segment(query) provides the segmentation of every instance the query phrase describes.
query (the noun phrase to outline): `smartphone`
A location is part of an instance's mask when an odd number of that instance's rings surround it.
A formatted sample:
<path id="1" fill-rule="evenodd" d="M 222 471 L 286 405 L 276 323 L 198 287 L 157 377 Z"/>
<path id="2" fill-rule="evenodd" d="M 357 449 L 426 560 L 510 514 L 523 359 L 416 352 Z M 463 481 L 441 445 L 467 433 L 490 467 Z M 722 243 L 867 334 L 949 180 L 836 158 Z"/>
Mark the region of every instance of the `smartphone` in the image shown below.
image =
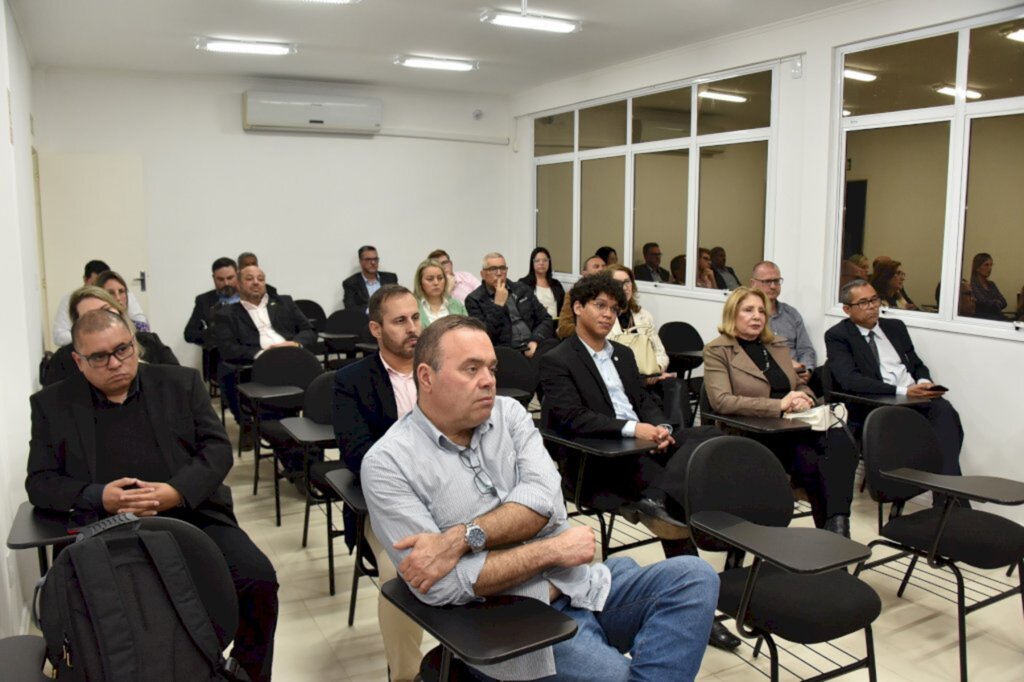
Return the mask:
<path id="1" fill-rule="evenodd" d="M 946 392 L 950 389 L 944 386 L 935 384 L 931 386 L 928 390 L 934 392 Z"/>

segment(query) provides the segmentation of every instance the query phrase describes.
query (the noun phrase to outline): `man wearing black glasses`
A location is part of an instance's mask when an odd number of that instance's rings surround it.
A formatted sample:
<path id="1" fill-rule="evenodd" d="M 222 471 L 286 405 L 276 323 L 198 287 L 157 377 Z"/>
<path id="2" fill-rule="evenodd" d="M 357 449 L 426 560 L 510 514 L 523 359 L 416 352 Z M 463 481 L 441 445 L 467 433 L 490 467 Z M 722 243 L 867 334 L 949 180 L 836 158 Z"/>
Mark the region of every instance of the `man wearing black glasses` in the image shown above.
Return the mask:
<path id="1" fill-rule="evenodd" d="M 480 670 L 491 679 L 537 679 L 560 673 L 572 679 L 626 679 L 634 667 L 652 679 L 693 680 L 700 666 L 717 599 L 718 579 L 707 563 L 697 557 L 679 557 L 640 568 L 631 558 L 615 558 L 594 565 L 595 537 L 589 526 L 569 526 L 558 473 L 528 412 L 513 399 L 496 396 L 496 355 L 482 323 L 471 318 L 450 315 L 433 323 L 422 332 L 415 350 L 413 368 L 418 390 L 417 405 L 371 448 L 361 463 L 362 485 L 374 530 L 402 577 L 419 599 L 431 605 L 463 604 L 481 597 L 503 594 L 526 595 L 550 604 L 575 620 L 579 630 L 573 639 Z"/>
<path id="2" fill-rule="evenodd" d="M 754 266 L 750 281 L 750 286 L 764 292 L 769 302 L 769 326 L 775 335 L 785 341 L 791 351 L 793 367 L 797 374 L 806 381 L 816 366 L 816 352 L 807 332 L 801 314 L 795 308 L 778 300 L 782 290 L 783 279 L 779 267 L 771 261 L 763 261 Z"/>
<path id="3" fill-rule="evenodd" d="M 360 270 L 343 281 L 343 303 L 345 309 L 368 311 L 368 303 L 372 295 L 384 285 L 398 283 L 397 275 L 391 272 L 379 271 L 380 258 L 375 246 L 365 245 L 358 249 L 359 266 Z"/>
<path id="4" fill-rule="evenodd" d="M 841 321 L 826 332 L 825 339 L 829 366 L 838 388 L 847 392 L 865 395 L 901 395 L 930 399 L 927 403 L 910 405 L 928 419 L 936 433 L 943 453 L 943 474 L 960 475 L 959 457 L 964 435 L 959 415 L 953 406 L 942 397 L 947 389 L 934 385 L 928 368 L 917 354 L 905 324 L 898 319 L 880 319 L 881 300 L 875 289 L 866 280 L 858 279 L 847 284 L 841 289 L 840 299 L 848 319 Z M 862 406 L 850 405 L 850 423 L 858 429 L 868 413 Z"/>
<path id="5" fill-rule="evenodd" d="M 484 323 L 493 345 L 510 347 L 520 351 L 528 358 L 533 358 L 540 344 L 554 336 L 554 321 L 528 285 L 518 282 L 509 282 L 507 278 L 508 267 L 501 253 L 491 252 L 484 257 L 481 271 L 482 285 L 466 297 L 465 303 L 469 316 L 476 318 Z"/>
<path id="6" fill-rule="evenodd" d="M 30 501 L 37 507 L 70 513 L 77 524 L 128 511 L 142 516 L 167 515 L 186 521 L 202 529 L 222 550 L 234 580 L 239 602 L 239 624 L 232 654 L 253 680 L 270 680 L 277 611 L 277 578 L 272 564 L 238 526 L 233 512 L 230 491 L 222 482 L 234 461 L 228 437 L 214 412 L 198 371 L 186 367 L 140 364 L 134 337 L 119 313 L 100 308 L 82 314 L 72 327 L 75 362 L 82 371 L 31 396 L 32 428 L 26 487 Z"/>

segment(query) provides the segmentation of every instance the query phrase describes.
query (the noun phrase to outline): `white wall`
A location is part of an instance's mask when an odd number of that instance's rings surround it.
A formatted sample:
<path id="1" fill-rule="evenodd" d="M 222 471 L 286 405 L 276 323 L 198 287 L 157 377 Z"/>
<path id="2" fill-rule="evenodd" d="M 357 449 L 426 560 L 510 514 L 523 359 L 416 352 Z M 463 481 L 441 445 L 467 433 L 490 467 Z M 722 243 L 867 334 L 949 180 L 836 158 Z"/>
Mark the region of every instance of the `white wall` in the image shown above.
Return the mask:
<path id="1" fill-rule="evenodd" d="M 25 50 L 8 6 L 4 1 L 4 11 L 0 16 L 0 93 L 10 96 L 10 119 L 7 105 L 0 106 L 0 225 L 3 247 L 0 251 L 0 288 L 6 292 L 4 333 L 0 335 L 0 387 L 0 515 L 0 533 L 5 539 L 18 505 L 27 498 L 24 490 L 25 460 L 30 430 L 28 397 L 37 387 L 35 376 L 42 350 L 42 338 L 39 309 L 40 293 L 36 241 L 34 191 L 32 174 L 30 109 L 31 97 L 30 71 Z M 23 632 L 28 619 L 23 597 L 38 576 L 34 553 L 26 552 L 17 553 L 3 548 L 0 564 L 0 637 Z"/>
<path id="2" fill-rule="evenodd" d="M 690 47 L 549 84 L 517 96 L 513 104 L 514 115 L 522 117 L 645 87 L 799 54 L 802 60 L 802 75 L 794 79 L 787 63 L 781 69 L 777 156 L 774 170 L 769 171 L 777 183 L 771 218 L 775 230 L 765 249 L 780 265 L 786 281 L 782 298 L 800 309 L 822 355 L 824 331 L 841 318 L 832 315 L 827 274 L 835 236 L 829 201 L 838 167 L 832 153 L 832 125 L 833 49 L 837 46 L 950 21 L 1013 6 L 1006 0 L 977 0 L 968 4 L 951 0 L 876 0 Z M 938 381 L 951 388 L 949 396 L 961 413 L 968 434 L 961 462 L 966 473 L 984 472 L 1024 479 L 1024 463 L 1019 456 L 1019 444 L 1024 438 L 1024 423 L 1020 418 L 1020 369 L 1024 343 L 969 335 L 917 326 L 911 330 L 917 347 Z M 689 299 L 641 290 L 643 304 L 651 309 L 659 323 L 679 318 L 693 323 L 707 340 L 716 336 L 722 299 L 709 294 Z M 512 200 L 519 222 L 528 224 L 532 207 L 530 159 L 525 155 L 519 159 L 517 174 L 524 191 Z M 1024 509 L 1014 508 L 994 510 L 1024 521 Z M 525 118 L 520 125 L 525 150 L 530 126 Z"/>
<path id="3" fill-rule="evenodd" d="M 384 100 L 384 127 L 507 139 L 513 130 L 506 103 L 500 98 L 422 92 L 377 90 L 326 84 L 238 79 L 202 79 L 46 70 L 33 73 L 38 148 L 44 160 L 48 154 L 127 154 L 141 156 L 149 269 L 149 317 L 153 327 L 186 363 L 198 363 L 198 351 L 184 342 L 181 334 L 196 295 L 211 288 L 209 266 L 216 257 L 256 251 L 271 283 L 292 297 L 316 299 L 328 312 L 341 306 L 340 282 L 357 268 L 356 248 L 365 242 L 376 245 L 382 258 L 381 269 L 397 272 L 400 282 L 410 284 L 415 265 L 436 247 L 448 249 L 458 268 L 478 273 L 481 254 L 497 249 L 508 253 L 513 272 L 525 271 L 528 252 L 516 257 L 525 242 L 512 234 L 508 208 L 511 151 L 509 145 L 387 137 L 366 138 L 276 133 L 245 133 L 241 127 L 241 94 L 248 89 L 292 90 L 379 96 Z M 81 264 L 65 278 L 64 289 L 79 285 Z M 102 249 L 90 248 L 81 260 L 103 257 Z M 479 122 L 471 116 L 477 108 L 484 112 Z"/>

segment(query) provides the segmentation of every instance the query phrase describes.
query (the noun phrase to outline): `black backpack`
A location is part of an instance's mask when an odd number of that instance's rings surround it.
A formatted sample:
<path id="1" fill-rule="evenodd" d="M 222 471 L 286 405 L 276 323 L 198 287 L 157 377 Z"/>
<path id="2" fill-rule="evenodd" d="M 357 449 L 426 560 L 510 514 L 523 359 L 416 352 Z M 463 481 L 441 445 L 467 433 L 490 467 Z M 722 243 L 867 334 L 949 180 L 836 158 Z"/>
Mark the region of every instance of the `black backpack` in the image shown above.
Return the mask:
<path id="1" fill-rule="evenodd" d="M 169 530 L 141 530 L 139 518 L 125 513 L 82 528 L 75 542 L 60 553 L 36 590 L 41 611 L 38 624 L 46 640 L 48 656 L 58 679 L 79 681 L 132 682 L 144 680 L 186 680 L 193 682 L 248 679 L 233 661 L 225 662 L 216 630 L 200 598 L 177 540 Z"/>

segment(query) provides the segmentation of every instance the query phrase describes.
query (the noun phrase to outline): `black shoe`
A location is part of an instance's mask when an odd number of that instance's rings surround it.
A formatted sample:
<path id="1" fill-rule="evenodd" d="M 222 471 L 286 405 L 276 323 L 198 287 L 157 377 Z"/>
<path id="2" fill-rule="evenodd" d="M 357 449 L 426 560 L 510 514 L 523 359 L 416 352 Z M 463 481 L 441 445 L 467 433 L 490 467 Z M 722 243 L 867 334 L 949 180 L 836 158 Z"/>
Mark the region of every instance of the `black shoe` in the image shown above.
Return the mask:
<path id="1" fill-rule="evenodd" d="M 674 518 L 667 512 L 664 501 L 645 497 L 633 503 L 640 516 L 639 520 L 653 532 L 659 538 L 672 540 L 689 538 L 690 534 L 688 527 L 682 522 Z"/>
<path id="2" fill-rule="evenodd" d="M 241 432 L 240 439 L 240 451 L 245 452 L 254 450 L 255 440 L 254 435 L 253 424 L 250 422 L 245 422 L 240 427 Z"/>
<path id="3" fill-rule="evenodd" d="M 825 522 L 824 529 L 847 538 L 851 538 L 850 529 L 850 519 L 848 515 L 836 515 L 831 517 Z"/>
<path id="4" fill-rule="evenodd" d="M 715 621 L 712 626 L 709 638 L 709 645 L 722 650 L 731 651 L 735 649 L 741 644 L 741 640 L 730 632 L 722 623 Z"/>

